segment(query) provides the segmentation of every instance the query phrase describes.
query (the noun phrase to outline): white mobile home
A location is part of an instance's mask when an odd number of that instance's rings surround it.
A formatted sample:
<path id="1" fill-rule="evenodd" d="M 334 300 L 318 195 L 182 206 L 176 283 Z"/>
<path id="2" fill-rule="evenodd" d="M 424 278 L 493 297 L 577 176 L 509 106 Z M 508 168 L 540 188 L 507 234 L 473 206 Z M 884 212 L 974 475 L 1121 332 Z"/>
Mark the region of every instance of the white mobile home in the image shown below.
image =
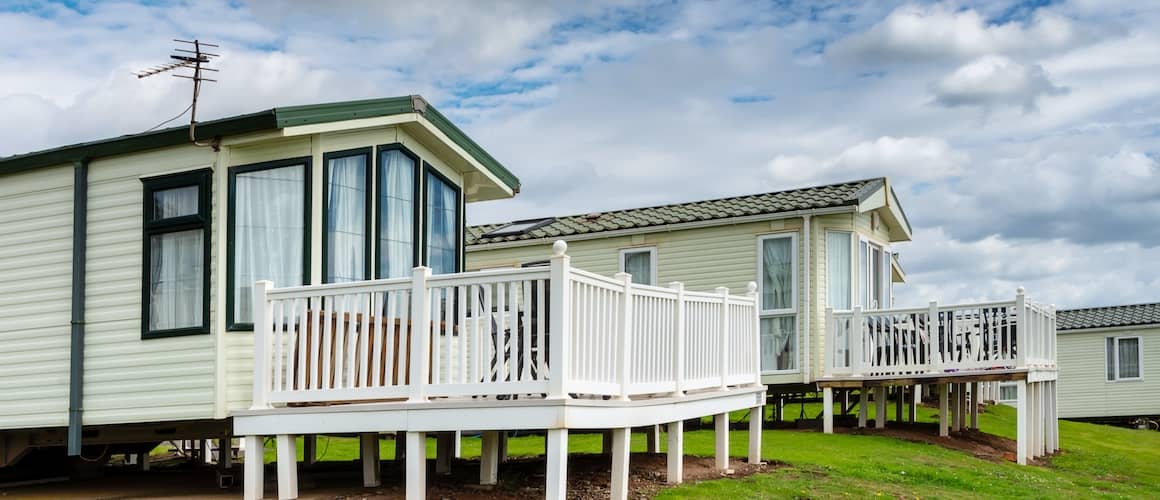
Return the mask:
<path id="1" fill-rule="evenodd" d="M 1151 303 L 1064 310 L 1058 311 L 1059 414 L 1061 418 L 1122 423 L 1130 423 L 1140 417 L 1160 421 L 1160 401 L 1154 397 L 1160 393 L 1160 375 L 1154 372 L 1160 365 L 1160 303 Z"/>

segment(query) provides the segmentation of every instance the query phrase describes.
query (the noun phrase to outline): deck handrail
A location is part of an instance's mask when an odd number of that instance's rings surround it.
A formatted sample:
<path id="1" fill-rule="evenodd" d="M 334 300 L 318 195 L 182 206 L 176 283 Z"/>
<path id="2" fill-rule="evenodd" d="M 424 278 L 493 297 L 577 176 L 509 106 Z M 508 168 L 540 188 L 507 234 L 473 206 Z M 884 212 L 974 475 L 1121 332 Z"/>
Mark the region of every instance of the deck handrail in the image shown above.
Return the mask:
<path id="1" fill-rule="evenodd" d="M 711 390 L 759 383 L 759 327 L 755 283 L 742 295 L 730 295 L 724 287 L 712 293 L 686 291 L 680 282 L 666 288 L 633 283 L 630 274 L 620 273 L 611 279 L 572 267 L 563 242 L 557 242 L 547 266 L 435 275 L 427 267 L 415 267 L 411 277 L 350 283 L 273 288 L 269 281 L 258 282 L 254 292 L 255 325 L 253 406 L 258 409 L 274 405 L 374 401 L 424 402 L 436 398 L 509 397 L 514 395 L 551 398 L 600 397 L 627 399 L 644 395 L 683 395 L 686 391 Z"/>
<path id="2" fill-rule="evenodd" d="M 976 370 L 1055 367 L 1055 307 L 1035 303 L 1026 299 L 1023 288 L 1019 288 L 1014 300 L 945 305 L 932 301 L 924 308 L 865 310 L 858 306 L 850 310 L 825 309 L 824 377 L 851 377 L 954 372 Z"/>

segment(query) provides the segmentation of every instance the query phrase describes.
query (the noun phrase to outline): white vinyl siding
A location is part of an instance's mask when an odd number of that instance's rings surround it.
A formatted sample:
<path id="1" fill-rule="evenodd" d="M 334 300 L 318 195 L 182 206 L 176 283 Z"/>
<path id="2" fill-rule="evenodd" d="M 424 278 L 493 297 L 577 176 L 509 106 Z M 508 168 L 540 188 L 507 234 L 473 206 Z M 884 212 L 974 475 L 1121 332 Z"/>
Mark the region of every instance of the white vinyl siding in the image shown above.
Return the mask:
<path id="1" fill-rule="evenodd" d="M 1160 400 L 1142 395 L 1160 394 L 1160 377 L 1149 376 L 1148 369 L 1160 363 L 1160 327 L 1127 328 L 1088 332 L 1076 331 L 1064 331 L 1059 333 L 1057 347 L 1059 371 L 1059 409 L 1061 418 L 1083 418 L 1126 417 L 1148 415 L 1160 415 Z M 1108 338 L 1139 338 L 1139 362 L 1141 379 L 1108 381 L 1107 345 Z"/>

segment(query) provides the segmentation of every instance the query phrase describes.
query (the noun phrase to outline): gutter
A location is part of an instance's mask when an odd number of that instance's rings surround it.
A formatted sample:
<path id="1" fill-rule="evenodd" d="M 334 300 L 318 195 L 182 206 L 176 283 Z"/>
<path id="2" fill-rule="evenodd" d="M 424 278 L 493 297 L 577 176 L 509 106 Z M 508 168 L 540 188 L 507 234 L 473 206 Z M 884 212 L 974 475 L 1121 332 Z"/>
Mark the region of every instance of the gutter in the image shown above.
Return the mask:
<path id="1" fill-rule="evenodd" d="M 85 318 L 85 294 L 87 235 L 87 203 L 89 158 L 74 159 L 72 258 L 71 311 L 70 352 L 69 397 L 67 443 L 69 456 L 80 456 L 82 443 L 83 389 Z"/>

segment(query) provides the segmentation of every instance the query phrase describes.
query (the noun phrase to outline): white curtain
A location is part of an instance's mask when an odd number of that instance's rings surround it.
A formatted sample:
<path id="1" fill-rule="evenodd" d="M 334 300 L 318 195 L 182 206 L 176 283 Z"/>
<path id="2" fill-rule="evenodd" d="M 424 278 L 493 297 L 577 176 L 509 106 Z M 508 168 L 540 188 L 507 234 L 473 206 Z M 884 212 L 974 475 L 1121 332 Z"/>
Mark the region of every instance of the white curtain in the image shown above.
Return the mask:
<path id="1" fill-rule="evenodd" d="M 827 306 L 837 310 L 847 310 L 851 308 L 851 283 L 852 279 L 851 262 L 851 233 L 839 232 L 826 232 L 826 240 Z"/>
<path id="2" fill-rule="evenodd" d="M 358 155 L 329 160 L 327 184 L 328 188 L 326 231 L 327 231 L 327 276 L 323 277 L 326 283 L 336 283 L 356 281 L 366 278 L 365 268 L 366 262 L 365 250 L 366 246 L 366 155 Z"/>
<path id="3" fill-rule="evenodd" d="M 198 214 L 199 206 L 199 185 L 153 191 L 153 221 Z"/>
<path id="4" fill-rule="evenodd" d="M 252 286 L 258 280 L 272 280 L 275 287 L 303 285 L 304 215 L 305 165 L 296 165 L 265 170 L 237 174 L 235 184 L 235 238 L 234 321 L 238 323 L 252 323 Z"/>
<path id="5" fill-rule="evenodd" d="M 458 201 L 455 190 L 440 178 L 432 174 L 427 175 L 427 247 L 428 264 L 432 269 L 433 274 L 455 273 L 458 269 L 457 256 L 458 229 L 457 224 Z"/>
<path id="6" fill-rule="evenodd" d="M 379 202 L 379 252 L 380 256 L 378 278 L 393 278 L 409 276 L 413 266 L 414 236 L 414 213 L 415 165 L 413 160 L 398 150 L 383 151 L 380 159 L 379 182 L 380 187 Z"/>
<path id="7" fill-rule="evenodd" d="M 171 233 L 158 234 L 150 237 L 150 294 L 148 326 L 151 331 L 198 327 L 202 326 L 204 289 L 203 290 L 204 245 L 202 228 Z M 197 212 L 196 201 L 193 213 Z"/>
<path id="8" fill-rule="evenodd" d="M 793 307 L 793 251 L 791 238 L 773 238 L 763 240 L 763 269 L 762 310 L 788 309 Z"/>
<path id="9" fill-rule="evenodd" d="M 652 253 L 649 251 L 640 251 L 636 252 L 624 252 L 624 272 L 631 274 L 633 282 L 638 284 L 653 285 L 652 278 L 652 264 L 651 260 Z"/>
<path id="10" fill-rule="evenodd" d="M 1139 341 L 1135 338 L 1120 338 L 1117 343 L 1118 345 L 1118 361 L 1119 371 L 1118 378 L 1137 378 L 1140 376 L 1139 355 Z"/>

